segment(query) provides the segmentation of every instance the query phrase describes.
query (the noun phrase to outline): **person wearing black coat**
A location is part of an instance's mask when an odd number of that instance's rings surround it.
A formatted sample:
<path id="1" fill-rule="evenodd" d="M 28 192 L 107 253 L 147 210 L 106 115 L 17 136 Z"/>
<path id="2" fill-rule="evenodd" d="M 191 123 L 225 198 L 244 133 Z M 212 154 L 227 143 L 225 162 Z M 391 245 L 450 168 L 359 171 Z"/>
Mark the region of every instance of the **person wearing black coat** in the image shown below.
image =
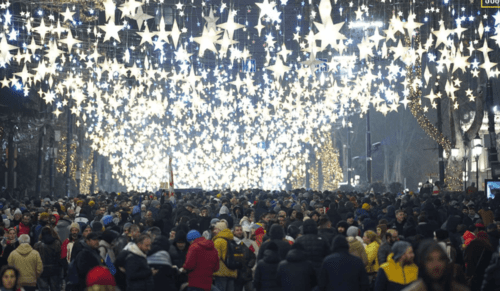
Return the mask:
<path id="1" fill-rule="evenodd" d="M 105 265 L 98 251 L 99 241 L 99 235 L 96 233 L 89 233 L 85 239 L 85 243 L 83 244 L 83 248 L 76 257 L 75 262 L 78 273 L 78 290 L 84 290 L 86 286 L 86 279 L 87 273 L 95 267 Z"/>
<path id="2" fill-rule="evenodd" d="M 278 285 L 277 278 L 277 273 L 278 267 L 280 260 L 278 253 L 278 247 L 275 242 L 271 241 L 264 252 L 263 259 L 259 260 L 255 270 L 254 279 L 253 283 L 256 291 L 280 291 L 283 289 Z"/>
<path id="3" fill-rule="evenodd" d="M 141 235 L 137 238 L 136 242 L 129 247 L 129 253 L 125 259 L 125 266 L 127 287 L 126 288 L 127 291 L 133 291 L 154 290 L 154 281 L 153 276 L 157 274 L 158 270 L 151 268 L 148 264 L 146 253 L 147 254 L 151 247 L 151 239 L 149 235 Z"/>
<path id="4" fill-rule="evenodd" d="M 316 274 L 312 265 L 309 261 L 307 261 L 303 247 L 299 244 L 294 244 L 288 253 L 286 259 L 280 262 L 277 273 L 277 282 L 279 286 L 288 291 L 305 291 L 312 290 L 317 284 Z"/>
<path id="5" fill-rule="evenodd" d="M 42 290 L 60 290 L 62 282 L 61 274 L 62 270 L 61 257 L 61 242 L 55 238 L 50 227 L 46 226 L 41 230 L 41 234 L 39 240 L 35 245 L 34 249 L 39 252 L 43 265 L 43 271 L 38 281 L 39 288 Z"/>
<path id="6" fill-rule="evenodd" d="M 481 291 L 499 291 L 500 289 L 500 257 L 498 253 L 495 253 L 492 257 L 490 264 L 486 269 L 484 273 L 484 276 L 482 284 Z"/>
<path id="7" fill-rule="evenodd" d="M 170 256 L 168 252 L 170 247 L 170 243 L 167 237 L 163 236 L 157 236 L 153 242 L 150 251 L 149 251 L 147 260 L 150 267 L 158 270 L 157 274 L 153 276 L 154 283 L 154 287 L 152 290 L 156 291 L 163 290 L 169 290 L 173 291 L 177 290 L 175 283 L 175 276 L 177 273 L 177 269 L 173 267 Z"/>
<path id="8" fill-rule="evenodd" d="M 320 291 L 369 291 L 369 281 L 364 264 L 360 258 L 349 254 L 349 245 L 345 237 L 340 235 L 335 237 L 332 243 L 332 251 L 333 253 L 325 258 L 321 267 L 318 285 Z"/>
<path id="9" fill-rule="evenodd" d="M 285 235 L 283 227 L 278 224 L 273 224 L 269 232 L 269 240 L 265 241 L 261 246 L 258 253 L 257 258 L 258 261 L 263 259 L 265 251 L 270 243 L 272 242 L 277 245 L 278 249 L 279 259 L 280 261 L 285 259 L 287 254 L 290 249 L 290 243 L 285 239 Z"/>
<path id="10" fill-rule="evenodd" d="M 303 235 L 296 239 L 295 244 L 303 245 L 301 246 L 305 249 L 305 254 L 309 262 L 311 262 L 318 277 L 323 260 L 326 256 L 330 254 L 330 245 L 327 240 L 318 234 L 318 230 L 316 224 L 313 220 L 309 219 L 304 222 L 302 231 Z"/>

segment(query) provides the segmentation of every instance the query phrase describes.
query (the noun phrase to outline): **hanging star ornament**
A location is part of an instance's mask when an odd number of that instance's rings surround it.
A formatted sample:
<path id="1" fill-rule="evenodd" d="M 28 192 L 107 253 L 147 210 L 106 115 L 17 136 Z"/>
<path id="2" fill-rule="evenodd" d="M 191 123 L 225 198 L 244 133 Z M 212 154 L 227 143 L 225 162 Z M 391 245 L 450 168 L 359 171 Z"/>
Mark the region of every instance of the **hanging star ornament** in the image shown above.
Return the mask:
<path id="1" fill-rule="evenodd" d="M 99 25 L 99 28 L 104 31 L 105 31 L 105 36 L 103 40 L 103 42 L 109 41 L 112 36 L 117 42 L 121 42 L 120 39 L 118 32 L 124 28 L 124 25 L 115 25 L 114 21 L 109 20 L 106 24 L 107 25 Z"/>

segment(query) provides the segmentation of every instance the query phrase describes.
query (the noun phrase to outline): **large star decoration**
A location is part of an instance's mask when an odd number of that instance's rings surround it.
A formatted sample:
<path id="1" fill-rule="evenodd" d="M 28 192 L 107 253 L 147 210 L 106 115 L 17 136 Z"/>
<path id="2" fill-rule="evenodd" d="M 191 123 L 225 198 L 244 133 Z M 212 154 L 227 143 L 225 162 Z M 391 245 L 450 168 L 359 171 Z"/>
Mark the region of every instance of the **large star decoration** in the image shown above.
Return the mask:
<path id="1" fill-rule="evenodd" d="M 124 28 L 124 25 L 115 25 L 114 21 L 111 21 L 111 20 L 107 22 L 106 25 L 99 25 L 99 28 L 104 31 L 106 32 L 105 36 L 103 40 L 103 42 L 109 41 L 111 38 L 112 36 L 117 42 L 121 42 L 118 33 L 120 30 Z"/>

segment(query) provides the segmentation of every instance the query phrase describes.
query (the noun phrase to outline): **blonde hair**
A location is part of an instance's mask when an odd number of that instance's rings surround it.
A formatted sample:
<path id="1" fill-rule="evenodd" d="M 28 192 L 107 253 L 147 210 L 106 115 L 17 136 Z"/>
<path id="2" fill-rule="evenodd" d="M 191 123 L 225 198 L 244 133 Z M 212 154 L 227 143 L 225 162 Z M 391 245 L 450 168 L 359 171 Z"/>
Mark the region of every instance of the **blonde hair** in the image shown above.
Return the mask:
<path id="1" fill-rule="evenodd" d="M 371 230 L 369 230 L 365 232 L 364 235 L 365 236 L 370 240 L 370 243 L 374 242 L 375 240 L 380 246 L 381 242 L 381 241 L 377 234 L 373 231 Z"/>

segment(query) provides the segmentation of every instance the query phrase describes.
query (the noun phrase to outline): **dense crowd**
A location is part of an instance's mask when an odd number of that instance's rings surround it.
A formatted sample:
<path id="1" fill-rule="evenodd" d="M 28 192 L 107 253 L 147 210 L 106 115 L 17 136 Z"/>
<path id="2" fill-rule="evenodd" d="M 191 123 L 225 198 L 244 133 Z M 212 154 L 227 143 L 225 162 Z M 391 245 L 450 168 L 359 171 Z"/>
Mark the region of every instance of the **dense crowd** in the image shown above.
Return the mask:
<path id="1" fill-rule="evenodd" d="M 100 193 L 90 196 L 80 195 L 75 198 L 53 198 L 14 200 L 1 199 L 0 262 L 1 291 L 12 290 L 114 290 L 131 291 L 138 290 L 301 291 L 307 290 L 398 291 L 500 290 L 500 263 L 498 251 L 500 235 L 500 197 L 490 200 L 476 190 L 465 193 L 442 193 L 423 187 L 420 192 L 378 193 L 315 192 L 302 189 L 290 191 L 264 191 L 260 190 L 199 192 L 195 193 Z"/>

